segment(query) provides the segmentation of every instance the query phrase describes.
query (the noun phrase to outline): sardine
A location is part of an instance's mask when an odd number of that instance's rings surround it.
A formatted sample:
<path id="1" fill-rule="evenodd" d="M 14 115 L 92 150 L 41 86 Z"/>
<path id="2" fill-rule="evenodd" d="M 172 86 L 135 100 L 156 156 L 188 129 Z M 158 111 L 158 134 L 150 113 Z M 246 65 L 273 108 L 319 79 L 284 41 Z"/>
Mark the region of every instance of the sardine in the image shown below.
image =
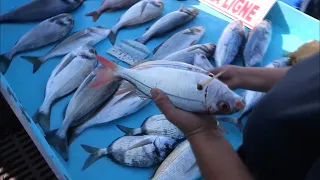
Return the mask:
<path id="1" fill-rule="evenodd" d="M 175 180 L 179 179 L 184 180 L 193 180 L 198 179 L 201 177 L 201 173 L 199 168 L 196 162 L 196 159 L 189 143 L 186 139 L 185 141 L 178 145 L 161 164 L 159 168 L 157 170 L 152 178 L 152 180 Z"/>
<path id="2" fill-rule="evenodd" d="M 116 163 L 127 166 L 143 168 L 147 167 L 151 167 L 160 163 L 164 160 L 175 147 L 176 141 L 173 139 L 166 137 L 147 135 L 149 136 L 127 136 L 121 137 L 114 141 L 111 145 L 106 148 L 97 148 L 85 145 L 82 145 L 83 149 L 89 153 L 90 155 L 84 164 L 82 170 L 84 170 L 94 163 L 96 161 L 102 157 L 106 156 Z"/>
<path id="3" fill-rule="evenodd" d="M 226 114 L 230 114 L 240 111 L 244 106 L 241 97 L 228 88 L 227 86 L 217 79 L 212 77 L 212 75 L 207 75 L 200 73 L 177 69 L 161 67 L 154 67 L 146 65 L 142 68 L 136 69 L 128 69 L 117 65 L 101 56 L 97 56 L 97 58 L 104 66 L 109 68 L 115 72 L 112 73 L 100 73 L 96 75 L 103 79 L 113 78 L 111 76 L 122 78 L 135 85 L 141 94 L 140 97 L 151 98 L 150 90 L 153 88 L 159 88 L 164 92 L 175 106 L 186 111 L 201 113 Z M 98 82 L 92 87 L 96 87 L 104 83 Z"/>
<path id="4" fill-rule="evenodd" d="M 175 29 L 176 28 L 181 26 L 189 22 L 195 18 L 199 12 L 200 11 L 196 8 L 183 8 L 183 7 L 178 10 L 170 13 L 164 16 L 158 20 L 149 28 L 148 27 L 147 31 L 139 38 L 135 40 L 143 44 L 144 44 L 149 40 L 154 37 L 160 36 Z"/>
<path id="5" fill-rule="evenodd" d="M 197 53 L 199 54 L 196 54 L 194 58 L 194 62 L 193 65 L 203 69 L 207 71 L 209 71 L 213 69 L 214 68 L 213 66 L 204 54 Z"/>
<path id="6" fill-rule="evenodd" d="M 112 45 L 113 44 L 115 43 L 116 37 L 120 29 L 127 27 L 138 25 L 145 23 L 154 19 L 158 17 L 162 14 L 163 10 L 163 4 L 162 0 L 141 0 L 126 11 L 120 18 L 117 24 L 112 28 L 110 33 L 108 37 Z"/>
<path id="7" fill-rule="evenodd" d="M 24 22 L 41 21 L 52 17 L 63 13 L 67 13 L 72 11 L 79 7 L 83 2 L 83 0 L 33 0 L 26 4 L 12 10 L 5 14 L 1 15 L 0 16 L 0 23 L 9 23 Z M 51 28 L 46 28 L 49 29 Z"/>
<path id="8" fill-rule="evenodd" d="M 56 16 L 41 22 L 39 24 L 29 31 L 22 37 L 19 40 L 10 51 L 10 52 L 0 55 L 0 69 L 4 74 L 7 70 L 11 62 L 15 55 L 19 53 L 28 51 L 38 49 L 45 46 L 57 41 L 64 37 L 70 32 L 74 25 L 74 17 L 70 14 L 63 14 Z"/>
<path id="9" fill-rule="evenodd" d="M 33 72 L 36 72 L 44 62 L 51 58 L 65 55 L 78 48 L 86 45 L 93 46 L 98 43 L 104 39 L 109 35 L 110 31 L 111 30 L 106 28 L 99 26 L 95 27 L 91 27 L 74 33 L 68 37 L 43 56 L 39 57 L 31 56 L 21 56 L 21 57 L 26 59 L 33 64 L 34 67 Z"/>
<path id="10" fill-rule="evenodd" d="M 169 55 L 176 52 L 189 47 L 198 43 L 203 35 L 204 35 L 205 29 L 202 25 L 197 27 L 192 27 L 181 31 L 175 34 L 162 43 L 157 47 L 154 49 L 153 54 L 154 54 L 151 60 L 160 60 Z"/>
<path id="11" fill-rule="evenodd" d="M 239 53 L 242 45 L 245 40 L 245 34 L 244 27 L 243 23 L 239 20 L 234 20 L 236 21 L 231 22 L 224 30 L 217 44 L 217 46 L 215 52 L 214 57 L 216 64 L 218 67 L 226 65 L 231 63 Z"/>
<path id="12" fill-rule="evenodd" d="M 86 14 L 86 16 L 92 16 L 94 22 L 96 22 L 99 18 L 103 12 L 109 12 L 122 9 L 127 8 L 138 2 L 140 0 L 103 0 L 103 1 L 100 8 L 90 13 Z"/>
<path id="13" fill-rule="evenodd" d="M 215 50 L 216 45 L 209 43 L 205 44 L 199 44 L 191 46 L 187 48 L 171 54 L 164 58 L 163 59 L 163 60 L 178 61 L 182 61 L 189 64 L 193 64 L 195 55 L 199 53 L 204 55 L 209 58 L 210 56 L 211 58 Z"/>
<path id="14" fill-rule="evenodd" d="M 168 120 L 167 121 L 166 117 L 162 114 L 158 115 L 155 115 L 150 117 L 146 119 L 140 128 L 129 128 L 125 126 L 119 125 L 117 125 L 118 128 L 125 133 L 126 133 L 126 136 L 148 135 L 155 135 L 160 136 L 169 137 L 173 139 L 182 139 L 184 138 L 184 134 L 174 125 Z"/>
<path id="15" fill-rule="evenodd" d="M 242 120 L 250 114 L 252 110 L 265 95 L 265 93 L 263 92 L 254 91 L 250 90 L 246 90 L 243 94 L 244 101 L 246 105 L 242 112 L 238 118 L 226 117 L 218 117 L 217 120 L 222 121 L 228 122 L 233 124 L 241 131 L 243 131 L 243 127 L 244 127 Z M 287 67 L 289 64 L 290 60 L 287 58 L 282 58 L 273 61 L 265 67 L 268 68 L 276 68 Z"/>
<path id="16" fill-rule="evenodd" d="M 53 71 L 46 85 L 45 98 L 42 104 L 36 113 L 33 119 L 38 122 L 45 132 L 49 131 L 50 125 L 50 110 L 53 103 L 60 98 L 65 96 L 77 89 L 83 81 L 89 74 L 97 65 L 97 61 L 95 57 L 96 51 L 91 47 L 84 46 L 67 55 L 63 59 Z"/>
<path id="17" fill-rule="evenodd" d="M 271 21 L 267 20 L 263 20 L 262 22 L 257 25 L 252 29 L 250 33 L 244 49 L 243 54 L 245 65 L 246 66 L 254 66 L 258 64 L 262 65 L 263 61 L 263 59 L 266 53 L 268 48 L 271 41 L 272 33 L 272 28 Z"/>

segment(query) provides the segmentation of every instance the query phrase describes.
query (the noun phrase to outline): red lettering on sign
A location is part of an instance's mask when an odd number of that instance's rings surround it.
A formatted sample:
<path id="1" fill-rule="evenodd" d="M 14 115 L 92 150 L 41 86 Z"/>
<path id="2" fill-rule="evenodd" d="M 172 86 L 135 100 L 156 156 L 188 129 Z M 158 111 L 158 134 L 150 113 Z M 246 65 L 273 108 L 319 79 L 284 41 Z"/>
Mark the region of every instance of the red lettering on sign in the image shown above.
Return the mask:
<path id="1" fill-rule="evenodd" d="M 238 15 L 243 17 L 244 18 L 253 5 L 253 3 L 250 3 L 248 0 L 244 5 L 241 11 L 239 11 Z"/>
<path id="2" fill-rule="evenodd" d="M 228 10 L 232 9 L 230 8 L 233 7 L 234 3 L 238 2 L 235 0 L 230 4 L 230 7 L 229 5 Z"/>
<path id="3" fill-rule="evenodd" d="M 229 5 L 227 4 L 228 0 L 225 0 L 225 1 L 222 6 L 224 8 L 228 8 Z"/>
<path id="4" fill-rule="evenodd" d="M 256 5 L 251 9 L 251 10 L 249 14 L 246 16 L 246 20 L 249 21 L 253 20 L 252 19 L 252 16 L 256 14 L 256 11 L 260 9 L 260 6 Z"/>
<path id="5" fill-rule="evenodd" d="M 234 13 L 236 13 L 241 9 L 244 2 L 244 0 L 239 0 L 234 6 L 234 7 L 232 11 Z"/>

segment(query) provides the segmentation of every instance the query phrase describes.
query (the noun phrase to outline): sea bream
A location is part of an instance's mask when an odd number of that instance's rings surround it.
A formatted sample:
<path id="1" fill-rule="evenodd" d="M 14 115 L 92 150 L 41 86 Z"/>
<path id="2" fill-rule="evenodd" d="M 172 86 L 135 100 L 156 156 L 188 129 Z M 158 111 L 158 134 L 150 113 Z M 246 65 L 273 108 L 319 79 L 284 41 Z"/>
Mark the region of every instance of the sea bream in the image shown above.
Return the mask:
<path id="1" fill-rule="evenodd" d="M 197 53 L 199 54 L 196 54 L 194 58 L 194 62 L 193 65 L 203 69 L 207 71 L 209 71 L 213 69 L 214 67 L 204 54 L 203 54 Z"/>
<path id="2" fill-rule="evenodd" d="M 103 12 L 109 12 L 121 9 L 127 8 L 138 2 L 140 0 L 103 0 L 103 1 L 100 7 L 96 10 L 90 13 L 86 14 L 86 16 L 92 16 L 94 22 L 96 22 L 99 18 Z"/>
<path id="3" fill-rule="evenodd" d="M 239 20 L 235 20 L 227 25 L 218 41 L 214 56 L 215 62 L 218 67 L 226 65 L 231 63 L 239 53 L 245 40 L 245 34 L 244 27 L 243 23 Z"/>
<path id="4" fill-rule="evenodd" d="M 201 177 L 201 173 L 196 161 L 196 159 L 194 155 L 191 147 L 188 141 L 186 139 L 185 141 L 178 145 L 161 164 L 151 179 L 154 180 L 179 180 L 177 179 L 186 180 L 195 180 L 200 178 Z"/>
<path id="5" fill-rule="evenodd" d="M 65 39 L 51 50 L 43 56 L 39 57 L 33 56 L 21 56 L 21 57 L 26 59 L 34 65 L 33 73 L 34 72 L 35 72 L 39 69 L 41 65 L 49 59 L 60 56 L 63 56 L 78 48 L 86 45 L 93 46 L 98 43 L 105 39 L 106 39 L 110 32 L 110 29 L 99 26 L 95 27 L 90 27 L 80 31 L 75 32 Z"/>
<path id="6" fill-rule="evenodd" d="M 205 44 L 200 44 L 194 45 L 179 51 L 171 54 L 162 59 L 164 60 L 177 61 L 181 61 L 189 64 L 193 64 L 195 55 L 201 53 L 199 54 L 204 54 L 207 58 L 212 57 L 213 54 L 215 50 L 216 45 L 209 43 Z"/>
<path id="7" fill-rule="evenodd" d="M 12 10 L 5 14 L 1 15 L 0 16 L 0 23 L 9 23 L 24 22 L 41 21 L 63 13 L 67 13 L 72 11 L 79 7 L 83 2 L 85 0 L 33 0 L 28 3 Z"/>
<path id="8" fill-rule="evenodd" d="M 178 10 L 170 13 L 164 16 L 158 20 L 150 27 L 147 30 L 140 38 L 139 38 L 135 40 L 143 44 L 144 44 L 149 40 L 154 37 L 160 36 L 173 30 L 176 28 L 181 26 L 189 22 L 195 18 L 199 12 L 200 11 L 196 8 L 183 8 L 183 7 Z"/>
<path id="9" fill-rule="evenodd" d="M 96 51 L 92 47 L 84 46 L 65 56 L 55 69 L 53 71 L 47 83 L 45 93 L 45 98 L 42 104 L 34 116 L 34 120 L 39 123 L 45 132 L 49 131 L 50 125 L 50 110 L 53 103 L 60 98 L 65 96 L 77 89 L 83 81 L 89 74 L 98 64 L 96 57 Z"/>
<path id="10" fill-rule="evenodd" d="M 135 85 L 141 94 L 141 97 L 151 98 L 150 90 L 153 88 L 161 89 L 175 106 L 186 111 L 201 113 L 226 114 L 232 114 L 244 108 L 244 104 L 241 97 L 228 88 L 228 87 L 211 74 L 207 75 L 196 72 L 164 67 L 154 67 L 146 65 L 139 66 L 139 68 L 128 69 L 117 65 L 101 56 L 97 56 L 97 59 L 106 67 L 110 68 L 111 71 L 107 73 L 98 73 L 99 77 L 93 87 L 97 87 L 111 80 L 116 77 L 124 79 Z"/>
<path id="11" fill-rule="evenodd" d="M 109 36 L 108 37 L 112 45 L 113 44 L 115 43 L 116 37 L 120 29 L 132 26 L 134 26 L 142 24 L 152 20 L 160 16 L 163 12 L 163 4 L 162 0 L 141 0 L 135 4 L 124 13 L 120 18 L 117 24 L 113 27 L 112 28 Z"/>
<path id="12" fill-rule="evenodd" d="M 167 137 L 155 136 L 147 135 L 149 136 L 127 136 L 121 137 L 116 140 L 109 146 L 105 148 L 97 148 L 86 145 L 82 145 L 83 149 L 90 154 L 88 158 L 85 162 L 82 170 L 84 170 L 94 163 L 96 161 L 102 157 L 106 156 L 116 163 L 127 166 L 133 167 L 137 167 L 142 168 L 151 167 L 160 163 L 168 156 L 170 152 L 174 149 L 176 142 L 175 140 Z"/>
<path id="13" fill-rule="evenodd" d="M 70 14 L 63 14 L 56 16 L 41 22 L 29 31 L 23 36 L 19 40 L 9 52 L 2 55 L 0 55 L 0 70 L 3 74 L 6 72 L 11 62 L 15 55 L 19 53 L 28 51 L 38 49 L 45 46 L 57 41 L 64 37 L 70 32 L 74 25 L 74 17 Z"/>
<path id="14" fill-rule="evenodd" d="M 267 20 L 263 20 L 262 22 L 258 24 L 250 31 L 249 36 L 244 49 L 243 54 L 245 66 L 249 66 L 262 65 L 263 63 L 263 59 L 266 53 L 268 48 L 271 41 L 272 33 L 272 28 L 271 21 Z"/>
<path id="15" fill-rule="evenodd" d="M 178 139 L 176 140 L 182 139 L 185 137 L 183 133 L 174 125 L 168 120 L 167 121 L 166 117 L 162 114 L 158 115 L 154 115 L 150 117 L 147 118 L 139 128 L 129 128 L 125 126 L 119 125 L 117 125 L 118 128 L 125 133 L 126 136 L 149 135 L 156 135 L 160 136 L 169 137 L 173 139 Z"/>
<path id="16" fill-rule="evenodd" d="M 203 26 L 199 26 L 195 27 L 192 27 L 181 31 L 175 34 L 166 40 L 157 47 L 155 48 L 153 52 L 153 57 L 152 55 L 151 60 L 160 60 L 169 55 L 176 52 L 189 47 L 198 43 L 203 35 L 204 35 L 205 29 Z"/>

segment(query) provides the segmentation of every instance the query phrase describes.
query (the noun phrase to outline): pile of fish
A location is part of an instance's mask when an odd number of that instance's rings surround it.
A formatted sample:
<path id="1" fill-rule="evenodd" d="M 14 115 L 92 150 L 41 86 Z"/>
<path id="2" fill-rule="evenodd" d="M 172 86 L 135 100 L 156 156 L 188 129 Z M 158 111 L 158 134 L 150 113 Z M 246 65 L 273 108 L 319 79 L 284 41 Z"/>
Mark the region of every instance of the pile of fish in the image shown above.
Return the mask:
<path id="1" fill-rule="evenodd" d="M 61 61 L 52 72 L 46 84 L 44 100 L 32 119 L 42 128 L 49 144 L 67 161 L 69 156 L 68 149 L 69 145 L 84 131 L 95 126 L 102 125 L 135 113 L 147 106 L 151 100 L 150 88 L 159 88 L 168 96 L 173 105 L 186 111 L 219 115 L 218 121 L 230 122 L 242 130 L 243 126 L 242 120 L 265 94 L 260 92 L 247 91 L 243 97 L 230 90 L 225 84 L 218 80 L 218 76 L 209 72 L 214 68 L 210 60 L 214 60 L 216 66 L 228 65 L 238 58 L 243 59 L 245 66 L 252 66 L 261 65 L 271 40 L 272 31 L 271 22 L 267 20 L 261 21 L 247 36 L 242 21 L 236 20 L 227 25 L 216 45 L 210 42 L 198 44 L 206 31 L 204 26 L 194 26 L 181 29 L 157 46 L 148 60 L 140 59 L 129 68 L 122 67 L 98 55 L 93 46 L 106 39 L 115 44 L 118 32 L 122 29 L 144 24 L 159 18 L 139 37 L 132 37 L 132 40 L 122 40 L 133 52 L 144 51 L 145 44 L 153 38 L 162 36 L 194 21 L 200 12 L 195 8 L 181 8 L 160 17 L 163 13 L 165 4 L 162 0 L 103 0 L 101 7 L 87 14 L 97 21 L 103 12 L 109 12 L 128 8 L 113 27 L 108 28 L 100 26 L 88 27 L 68 35 L 74 24 L 74 17 L 69 13 L 82 5 L 83 0 L 35 0 L 0 16 L 0 23 L 13 23 L 37 21 L 42 21 L 23 36 L 10 51 L 0 56 L 0 72 L 6 73 L 12 60 L 17 54 L 41 48 L 55 42 L 61 41 L 53 48 L 43 56 L 21 56 L 33 65 L 33 73 L 37 72 L 43 63 L 54 57 L 62 57 Z M 137 167 L 151 167 L 161 163 L 152 179 L 195 179 L 201 176 L 189 143 L 185 138 L 183 133 L 161 114 L 146 118 L 141 126 L 136 128 L 116 125 L 125 135 L 117 139 L 106 148 L 98 148 L 87 145 L 82 145 L 83 149 L 89 153 L 89 158 L 84 162 L 83 171 L 104 155 L 115 162 L 126 166 Z M 64 119 L 60 127 L 55 130 L 50 129 L 52 120 L 50 115 L 52 105 L 74 91 L 74 94 L 69 102 L 63 115 Z M 271 68 L 283 67 L 288 65 L 288 57 L 274 62 L 267 66 Z M 232 118 L 228 116 L 243 110 L 239 118 Z M 132 55 L 128 52 L 119 52 L 126 54 Z"/>

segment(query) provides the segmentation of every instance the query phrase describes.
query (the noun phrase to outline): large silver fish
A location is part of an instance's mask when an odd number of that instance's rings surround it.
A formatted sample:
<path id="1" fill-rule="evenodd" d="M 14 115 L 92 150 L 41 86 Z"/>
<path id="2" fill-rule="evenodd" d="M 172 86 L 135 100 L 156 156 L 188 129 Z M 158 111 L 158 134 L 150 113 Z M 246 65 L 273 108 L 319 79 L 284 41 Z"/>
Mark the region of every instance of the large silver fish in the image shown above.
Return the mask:
<path id="1" fill-rule="evenodd" d="M 256 91 L 248 90 L 247 90 L 243 93 L 243 97 L 246 104 L 245 107 L 242 112 L 238 118 L 226 117 L 222 117 L 216 118 L 220 121 L 230 122 L 231 123 L 235 125 L 242 131 L 244 126 L 242 122 L 243 118 L 244 118 L 249 115 L 254 107 L 265 95 L 265 93 Z M 268 68 L 279 68 L 288 66 L 290 61 L 288 58 L 282 58 L 273 61 L 265 67 Z"/>
<path id="2" fill-rule="evenodd" d="M 174 125 L 168 120 L 167 121 L 166 117 L 162 114 L 158 115 L 155 115 L 148 118 L 144 121 L 141 127 L 137 128 L 129 128 L 121 125 L 117 125 L 118 128 L 125 133 L 126 133 L 126 136 L 148 135 L 153 135 L 169 137 L 173 139 L 182 139 L 184 138 L 184 134 Z"/>
<path id="3" fill-rule="evenodd" d="M 148 27 L 147 31 L 139 38 L 135 40 L 143 44 L 144 44 L 149 40 L 154 37 L 160 36 L 175 29 L 176 28 L 181 26 L 189 22 L 194 19 L 199 12 L 200 11 L 196 8 L 183 8 L 183 7 L 178 10 L 170 13 L 164 16 L 158 20 L 149 28 Z"/>
<path id="4" fill-rule="evenodd" d="M 161 164 L 160 166 L 155 173 L 152 178 L 152 180 L 179 180 L 177 179 L 186 180 L 195 180 L 200 178 L 201 177 L 201 173 L 199 168 L 196 162 L 196 159 L 189 143 L 186 139 L 185 141 L 178 145 Z"/>
<path id="5" fill-rule="evenodd" d="M 100 7 L 96 10 L 90 13 L 86 14 L 86 16 L 92 16 L 94 22 L 96 22 L 99 18 L 103 12 L 109 12 L 117 10 L 126 8 L 131 6 L 139 1 L 140 0 L 103 0 L 101 7 Z"/>
<path id="6" fill-rule="evenodd" d="M 209 58 L 210 56 L 211 58 L 215 50 L 216 45 L 209 43 L 206 44 L 200 44 L 194 45 L 179 51 L 171 54 L 162 59 L 164 60 L 177 61 L 181 61 L 189 64 L 193 64 L 195 55 L 199 53 L 204 55 Z"/>
<path id="7" fill-rule="evenodd" d="M 108 37 L 111 43 L 114 44 L 116 39 L 116 37 L 120 29 L 127 27 L 143 24 L 144 23 L 154 19 L 158 17 L 162 14 L 163 10 L 163 4 L 162 0 L 141 0 L 141 1 L 137 3 L 127 10 L 120 18 L 117 24 L 112 28 L 109 36 Z"/>
<path id="8" fill-rule="evenodd" d="M 50 125 L 50 110 L 53 103 L 60 98 L 65 96 L 77 89 L 83 81 L 89 74 L 97 65 L 96 55 L 96 51 L 91 47 L 84 46 L 67 55 L 63 59 L 53 71 L 46 85 L 45 98 L 42 104 L 36 113 L 33 119 L 38 122 L 45 132 L 49 131 Z"/>
<path id="9" fill-rule="evenodd" d="M 33 0 L 26 4 L 12 10 L 5 14 L 1 15 L 0 16 L 0 23 L 7 23 L 24 22 L 39 21 L 47 19 L 60 14 L 70 12 L 74 10 L 80 6 L 83 2 L 83 0 Z"/>
<path id="10" fill-rule="evenodd" d="M 244 49 L 243 54 L 245 65 L 246 66 L 254 66 L 258 64 L 262 65 L 263 61 L 263 59 L 266 53 L 268 48 L 271 41 L 272 33 L 272 28 L 271 21 L 267 20 L 263 20 L 262 22 L 257 25 L 252 29 L 250 33 Z"/>
<path id="11" fill-rule="evenodd" d="M 217 44 L 216 50 L 215 51 L 214 58 L 218 67 L 226 65 L 231 63 L 239 53 L 243 44 L 245 40 L 245 34 L 244 27 L 243 23 L 239 20 L 234 20 L 236 21 L 231 22 L 224 30 Z"/>
<path id="12" fill-rule="evenodd" d="M 203 54 L 197 53 L 199 54 L 196 54 L 194 58 L 194 62 L 193 65 L 197 67 L 201 68 L 207 71 L 209 71 L 213 69 L 214 68 L 213 66 L 204 54 Z"/>
<path id="13" fill-rule="evenodd" d="M 21 56 L 21 57 L 26 59 L 34 65 L 34 69 L 33 72 L 36 72 L 44 62 L 51 58 L 65 55 L 77 48 L 81 47 L 86 45 L 93 46 L 98 43 L 104 39 L 109 35 L 110 31 L 111 30 L 106 28 L 99 26 L 95 27 L 91 27 L 74 33 L 68 37 L 43 56 L 39 57 L 31 56 Z"/>
<path id="14" fill-rule="evenodd" d="M 143 168 L 146 167 L 151 167 L 163 161 L 175 147 L 176 141 L 173 139 L 166 137 L 147 135 L 149 136 L 127 136 L 121 137 L 114 141 L 111 145 L 106 148 L 99 148 L 91 147 L 86 145 L 82 145 L 84 150 L 90 153 L 90 155 L 84 164 L 82 171 L 87 168 L 96 161 L 102 157 L 106 156 L 115 162 L 126 166 Z"/>
<path id="15" fill-rule="evenodd" d="M 154 49 L 153 54 L 154 54 L 151 59 L 152 60 L 160 60 L 169 55 L 176 52 L 189 47 L 190 46 L 197 44 L 203 35 L 204 35 L 205 29 L 203 26 L 198 26 L 196 27 L 192 27 L 181 31 L 175 34 L 162 43 L 157 47 Z"/>
<path id="16" fill-rule="evenodd" d="M 128 69 L 117 65 L 107 60 L 101 56 L 97 56 L 97 58 L 104 66 L 113 70 L 113 73 L 101 73 L 97 75 L 102 79 L 106 79 L 113 78 L 107 76 L 113 76 L 125 79 L 136 86 L 136 87 L 141 93 L 141 97 L 151 98 L 150 90 L 153 88 L 159 88 L 165 93 L 173 104 L 174 105 L 179 108 L 187 111 L 201 113 L 226 114 L 230 114 L 240 111 L 244 106 L 241 97 L 228 88 L 226 85 L 211 75 L 207 75 L 196 72 L 164 67 L 154 67 L 147 65 L 143 65 L 138 68 Z M 99 81 L 95 86 L 100 86 Z"/>
<path id="17" fill-rule="evenodd" d="M 10 51 L 10 52 L 0 55 L 0 68 L 1 72 L 5 73 L 10 65 L 12 59 L 19 53 L 28 51 L 40 48 L 57 41 L 64 37 L 70 32 L 74 25 L 74 17 L 70 14 L 62 14 L 43 21 L 29 31 L 22 37 L 19 40 Z"/>

